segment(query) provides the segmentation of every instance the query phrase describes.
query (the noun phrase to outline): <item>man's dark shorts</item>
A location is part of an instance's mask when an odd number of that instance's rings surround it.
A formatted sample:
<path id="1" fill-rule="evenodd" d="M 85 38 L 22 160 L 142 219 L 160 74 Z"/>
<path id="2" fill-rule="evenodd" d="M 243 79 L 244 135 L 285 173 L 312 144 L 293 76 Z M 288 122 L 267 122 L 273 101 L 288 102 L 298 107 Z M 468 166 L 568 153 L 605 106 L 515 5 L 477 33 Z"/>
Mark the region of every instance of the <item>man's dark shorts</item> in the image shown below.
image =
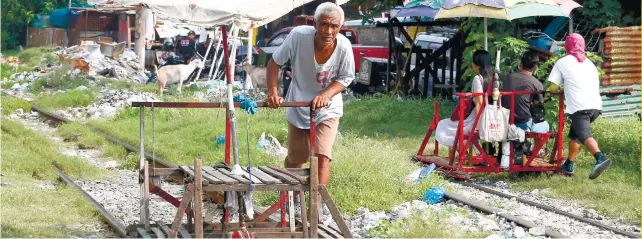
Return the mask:
<path id="1" fill-rule="evenodd" d="M 602 112 L 598 110 L 582 110 L 574 113 L 570 116 L 571 120 L 571 123 L 569 135 L 568 135 L 570 139 L 574 140 L 579 143 L 583 144 L 587 139 L 593 137 L 591 131 L 591 123 L 597 119 Z"/>

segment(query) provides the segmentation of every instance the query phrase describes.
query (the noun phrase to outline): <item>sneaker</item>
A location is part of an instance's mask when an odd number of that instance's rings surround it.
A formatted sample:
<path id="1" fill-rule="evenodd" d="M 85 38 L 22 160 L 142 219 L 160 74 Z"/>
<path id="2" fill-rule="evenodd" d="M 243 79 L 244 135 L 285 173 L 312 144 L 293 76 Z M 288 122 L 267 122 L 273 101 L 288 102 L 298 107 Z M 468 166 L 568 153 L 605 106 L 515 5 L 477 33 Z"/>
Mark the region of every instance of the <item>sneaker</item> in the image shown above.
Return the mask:
<path id="1" fill-rule="evenodd" d="M 593 167 L 590 174 L 589 175 L 589 179 L 594 179 L 598 177 L 603 171 L 611 165 L 612 161 L 609 159 L 608 159 L 606 155 L 604 155 L 599 159 L 598 159 L 596 163 Z"/>
<path id="2" fill-rule="evenodd" d="M 563 164 L 561 168 L 563 173 L 567 176 L 573 176 L 574 174 L 574 163 L 571 161 L 567 159 Z"/>

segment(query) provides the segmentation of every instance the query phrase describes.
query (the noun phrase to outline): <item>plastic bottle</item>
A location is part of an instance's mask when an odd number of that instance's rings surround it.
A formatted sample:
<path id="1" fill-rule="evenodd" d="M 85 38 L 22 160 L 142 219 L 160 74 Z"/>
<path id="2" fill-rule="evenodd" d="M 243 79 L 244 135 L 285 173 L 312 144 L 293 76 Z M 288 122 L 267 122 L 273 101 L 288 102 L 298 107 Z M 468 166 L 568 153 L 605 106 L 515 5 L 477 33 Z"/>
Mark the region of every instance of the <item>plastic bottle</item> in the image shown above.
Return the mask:
<path id="1" fill-rule="evenodd" d="M 422 167 L 415 170 L 406 177 L 404 181 L 407 184 L 411 184 L 424 178 L 430 174 L 437 167 L 433 164 L 431 164 L 426 167 Z"/>

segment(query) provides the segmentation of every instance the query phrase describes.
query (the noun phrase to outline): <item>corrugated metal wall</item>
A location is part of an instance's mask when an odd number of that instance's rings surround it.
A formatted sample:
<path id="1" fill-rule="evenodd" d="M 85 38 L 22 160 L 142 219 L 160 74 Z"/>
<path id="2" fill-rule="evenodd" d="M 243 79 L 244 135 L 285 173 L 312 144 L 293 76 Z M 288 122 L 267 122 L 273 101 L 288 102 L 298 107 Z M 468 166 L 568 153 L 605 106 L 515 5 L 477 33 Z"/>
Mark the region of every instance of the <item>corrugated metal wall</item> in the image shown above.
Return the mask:
<path id="1" fill-rule="evenodd" d="M 642 35 L 640 26 L 619 28 L 617 27 L 609 27 L 595 30 L 595 33 L 605 34 L 603 41 L 603 53 L 607 56 L 602 67 L 606 74 L 602 80 L 603 87 L 614 86 L 623 86 L 640 84 L 642 67 L 640 59 L 642 58 L 641 49 L 642 44 L 641 40 Z"/>
<path id="2" fill-rule="evenodd" d="M 640 111 L 641 97 L 639 92 L 642 79 L 642 53 L 641 49 L 642 45 L 642 27 L 637 26 L 631 27 L 609 27 L 595 30 L 594 33 L 598 33 L 604 35 L 601 51 L 606 56 L 601 68 L 606 72 L 601 81 L 602 87 L 601 92 L 611 92 L 626 89 L 636 89 L 638 90 L 627 95 L 620 95 L 612 98 L 603 95 L 603 117 L 610 117 L 632 116 L 639 115 Z"/>

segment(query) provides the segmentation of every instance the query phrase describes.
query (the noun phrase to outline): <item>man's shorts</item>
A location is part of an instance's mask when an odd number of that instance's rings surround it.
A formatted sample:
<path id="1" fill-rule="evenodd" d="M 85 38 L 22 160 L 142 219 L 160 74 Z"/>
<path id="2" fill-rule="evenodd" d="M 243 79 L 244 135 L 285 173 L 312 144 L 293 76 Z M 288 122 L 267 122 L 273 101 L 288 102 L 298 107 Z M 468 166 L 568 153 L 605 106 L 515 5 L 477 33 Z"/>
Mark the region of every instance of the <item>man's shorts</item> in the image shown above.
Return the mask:
<path id="1" fill-rule="evenodd" d="M 304 164 L 308 162 L 311 154 L 310 151 L 310 129 L 300 129 L 288 122 L 288 155 L 286 160 L 293 164 Z M 322 155 L 327 157 L 332 161 L 332 149 L 338 130 L 339 118 L 330 118 L 316 125 L 316 132 L 315 149 L 316 155 Z"/>
<path id="2" fill-rule="evenodd" d="M 571 124 L 568 137 L 573 140 L 577 142 L 582 144 L 589 138 L 593 137 L 591 131 L 591 123 L 597 119 L 602 112 L 598 110 L 582 110 L 574 113 L 570 116 L 571 120 Z"/>

